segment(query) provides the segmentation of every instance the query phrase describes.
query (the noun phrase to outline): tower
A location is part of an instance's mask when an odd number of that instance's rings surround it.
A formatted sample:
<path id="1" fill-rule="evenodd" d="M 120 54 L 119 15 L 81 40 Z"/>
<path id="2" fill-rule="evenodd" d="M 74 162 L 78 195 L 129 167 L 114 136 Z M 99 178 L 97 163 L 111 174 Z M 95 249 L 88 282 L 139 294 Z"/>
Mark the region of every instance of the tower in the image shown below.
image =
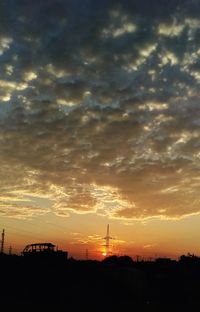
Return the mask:
<path id="1" fill-rule="evenodd" d="M 111 255 L 110 246 L 110 240 L 113 239 L 110 235 L 109 232 L 109 224 L 107 226 L 107 230 L 105 238 L 104 236 L 105 244 L 105 255 L 107 256 Z"/>
<path id="2" fill-rule="evenodd" d="M 2 233 L 1 246 L 1 254 L 4 253 L 4 244 L 5 234 L 5 230 L 3 229 Z"/>

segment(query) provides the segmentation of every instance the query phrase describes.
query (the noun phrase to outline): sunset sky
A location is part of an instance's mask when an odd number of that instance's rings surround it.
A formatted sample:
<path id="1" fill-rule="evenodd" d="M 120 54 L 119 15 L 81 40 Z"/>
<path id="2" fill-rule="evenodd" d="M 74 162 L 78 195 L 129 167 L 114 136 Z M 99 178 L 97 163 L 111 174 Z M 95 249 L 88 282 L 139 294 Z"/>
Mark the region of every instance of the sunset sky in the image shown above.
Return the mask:
<path id="1" fill-rule="evenodd" d="M 176 257 L 188 252 L 200 255 L 200 0 L 35 0 L 1 0 L 0 5 L 0 232 L 6 231 L 5 241 L 6 253 L 11 245 L 14 252 L 20 253 L 27 243 L 52 242 L 76 258 L 84 258 L 87 248 L 91 258 L 101 260 L 107 223 L 109 222 L 113 253 L 145 257 L 165 256 Z"/>

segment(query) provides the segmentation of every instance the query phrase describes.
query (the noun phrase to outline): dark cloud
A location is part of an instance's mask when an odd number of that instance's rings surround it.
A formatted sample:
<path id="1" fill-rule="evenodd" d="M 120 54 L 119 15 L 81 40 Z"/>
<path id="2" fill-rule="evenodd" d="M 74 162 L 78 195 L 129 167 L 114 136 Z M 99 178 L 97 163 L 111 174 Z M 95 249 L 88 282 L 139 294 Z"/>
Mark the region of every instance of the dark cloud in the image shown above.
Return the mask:
<path id="1" fill-rule="evenodd" d="M 38 207 L 39 199 L 43 197 L 51 201 L 50 209 L 60 216 L 68 216 L 71 211 L 82 213 L 94 212 L 116 218 L 138 218 L 161 217 L 176 218 L 199 212 L 199 159 L 200 155 L 199 136 L 200 117 L 199 100 L 200 73 L 199 68 L 200 44 L 197 36 L 200 30 L 199 1 L 158 1 L 79 1 L 16 1 L 1 1 L 0 36 L 0 161 L 0 185 L 1 193 L 0 213 L 9 216 L 26 217 L 47 212 L 48 209 Z M 34 201 L 30 199 L 27 203 L 27 195 L 38 199 Z"/>

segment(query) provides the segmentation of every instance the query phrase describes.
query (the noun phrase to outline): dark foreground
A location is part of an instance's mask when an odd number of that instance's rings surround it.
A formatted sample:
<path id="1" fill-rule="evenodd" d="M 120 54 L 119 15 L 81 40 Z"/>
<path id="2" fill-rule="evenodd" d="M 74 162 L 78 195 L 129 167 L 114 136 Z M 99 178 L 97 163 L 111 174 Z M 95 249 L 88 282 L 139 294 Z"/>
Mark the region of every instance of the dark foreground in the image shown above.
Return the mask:
<path id="1" fill-rule="evenodd" d="M 27 259 L 22 257 L 8 256 L 0 256 L 1 269 L 0 284 L 0 296 L 2 311 L 46 311 L 50 310 L 57 311 L 150 311 L 177 311 L 186 310 L 191 311 L 200 309 L 200 262 L 186 257 L 181 261 L 177 262 L 173 261 L 139 262 L 135 263 L 128 257 L 122 257 L 120 258 L 112 257 L 103 262 L 91 261 L 76 261 L 71 259 L 67 261 Z"/>

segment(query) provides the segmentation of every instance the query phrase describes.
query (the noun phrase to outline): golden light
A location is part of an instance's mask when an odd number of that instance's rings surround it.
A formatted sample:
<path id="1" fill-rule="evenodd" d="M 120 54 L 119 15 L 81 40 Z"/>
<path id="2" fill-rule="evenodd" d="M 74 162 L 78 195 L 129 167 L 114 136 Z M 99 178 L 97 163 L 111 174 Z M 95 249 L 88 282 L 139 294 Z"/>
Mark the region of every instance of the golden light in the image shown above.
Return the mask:
<path id="1" fill-rule="evenodd" d="M 102 253 L 103 256 L 107 256 L 107 253 L 105 252 Z"/>

